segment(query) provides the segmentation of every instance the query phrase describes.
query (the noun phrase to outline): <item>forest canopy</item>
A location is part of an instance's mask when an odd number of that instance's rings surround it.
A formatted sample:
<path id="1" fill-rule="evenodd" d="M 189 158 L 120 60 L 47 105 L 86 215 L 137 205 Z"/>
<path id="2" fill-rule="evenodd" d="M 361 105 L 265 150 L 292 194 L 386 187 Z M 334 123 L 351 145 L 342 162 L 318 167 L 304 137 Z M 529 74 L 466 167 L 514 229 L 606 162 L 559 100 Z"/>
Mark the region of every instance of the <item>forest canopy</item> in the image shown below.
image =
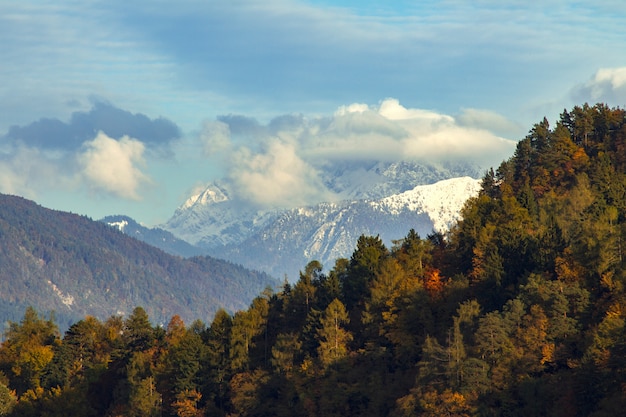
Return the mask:
<path id="1" fill-rule="evenodd" d="M 60 335 L 54 322 L 29 309 L 20 322 L 11 323 L 0 349 L 0 415 L 27 416 L 362 416 L 615 416 L 626 408 L 626 284 L 623 243 L 626 232 L 626 111 L 587 103 L 564 112 L 552 127 L 546 118 L 533 126 L 518 144 L 513 157 L 485 173 L 480 194 L 466 203 L 459 223 L 446 235 L 436 233 L 423 237 L 411 230 L 388 249 L 377 236 L 361 236 L 350 259 L 338 259 L 328 273 L 314 260 L 304 267 L 296 284 L 285 283 L 281 291 L 265 291 L 253 300 L 248 309 L 230 314 L 220 309 L 211 323 L 185 323 L 175 315 L 166 327 L 153 326 L 141 306 L 126 318 L 115 316 L 103 321 L 87 316 Z"/>

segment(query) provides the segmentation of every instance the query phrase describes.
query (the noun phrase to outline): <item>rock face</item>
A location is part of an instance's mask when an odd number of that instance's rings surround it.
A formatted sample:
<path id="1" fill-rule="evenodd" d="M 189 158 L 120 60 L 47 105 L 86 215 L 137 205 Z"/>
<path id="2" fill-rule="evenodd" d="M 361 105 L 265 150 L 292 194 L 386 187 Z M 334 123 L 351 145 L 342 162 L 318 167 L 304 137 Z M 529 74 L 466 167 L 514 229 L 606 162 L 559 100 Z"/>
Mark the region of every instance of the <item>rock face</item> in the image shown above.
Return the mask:
<path id="1" fill-rule="evenodd" d="M 373 163 L 368 166 L 345 164 L 324 172 L 324 184 L 342 201 L 321 203 L 305 207 L 282 210 L 262 210 L 238 202 L 230 193 L 226 184 L 212 183 L 201 193 L 191 196 L 162 228 L 176 236 L 200 248 L 208 254 L 268 273 L 278 278 L 286 277 L 291 281 L 297 280 L 299 271 L 311 260 L 318 260 L 331 269 L 336 259 L 350 256 L 360 235 L 380 235 L 386 244 L 391 245 L 391 240 L 403 238 L 412 227 L 423 237 L 432 231 L 445 232 L 458 218 L 459 212 L 467 198 L 476 195 L 480 187 L 480 181 L 475 179 L 481 175 L 478 168 L 461 164 L 441 166 L 401 162 L 397 163 Z"/>

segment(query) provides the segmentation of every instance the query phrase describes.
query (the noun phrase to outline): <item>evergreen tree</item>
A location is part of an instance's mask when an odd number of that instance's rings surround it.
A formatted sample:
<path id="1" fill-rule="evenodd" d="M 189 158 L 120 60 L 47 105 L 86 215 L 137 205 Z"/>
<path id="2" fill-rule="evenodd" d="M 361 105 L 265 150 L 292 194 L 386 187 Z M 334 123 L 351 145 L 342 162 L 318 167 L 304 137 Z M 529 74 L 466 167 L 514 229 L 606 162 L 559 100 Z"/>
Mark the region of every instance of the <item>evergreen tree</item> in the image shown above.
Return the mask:
<path id="1" fill-rule="evenodd" d="M 349 318 L 343 303 L 335 298 L 326 309 L 321 320 L 321 328 L 318 333 L 319 341 L 318 356 L 326 368 L 334 363 L 348 354 L 348 344 L 353 337 L 343 326 L 349 322 Z"/>

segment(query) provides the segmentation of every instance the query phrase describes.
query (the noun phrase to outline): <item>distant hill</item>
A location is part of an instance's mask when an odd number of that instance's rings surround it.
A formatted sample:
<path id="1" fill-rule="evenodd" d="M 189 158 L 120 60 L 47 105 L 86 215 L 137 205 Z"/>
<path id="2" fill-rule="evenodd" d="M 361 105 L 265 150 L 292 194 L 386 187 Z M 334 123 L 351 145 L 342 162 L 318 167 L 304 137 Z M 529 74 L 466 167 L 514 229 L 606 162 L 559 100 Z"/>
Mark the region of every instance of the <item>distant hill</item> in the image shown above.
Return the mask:
<path id="1" fill-rule="evenodd" d="M 198 318 L 209 322 L 217 309 L 222 308 L 232 311 L 246 308 L 251 300 L 268 286 L 277 287 L 277 281 L 263 273 L 250 271 L 229 262 L 206 257 L 195 257 L 187 259 L 172 255 L 126 235 L 115 228 L 79 215 L 47 209 L 21 197 L 0 195 L 0 306 L 0 321 L 19 321 L 28 305 L 43 313 L 53 312 L 61 328 L 87 315 L 92 315 L 102 319 L 114 314 L 128 314 L 137 306 L 142 306 L 156 323 L 167 323 L 175 313 L 188 322 Z"/>

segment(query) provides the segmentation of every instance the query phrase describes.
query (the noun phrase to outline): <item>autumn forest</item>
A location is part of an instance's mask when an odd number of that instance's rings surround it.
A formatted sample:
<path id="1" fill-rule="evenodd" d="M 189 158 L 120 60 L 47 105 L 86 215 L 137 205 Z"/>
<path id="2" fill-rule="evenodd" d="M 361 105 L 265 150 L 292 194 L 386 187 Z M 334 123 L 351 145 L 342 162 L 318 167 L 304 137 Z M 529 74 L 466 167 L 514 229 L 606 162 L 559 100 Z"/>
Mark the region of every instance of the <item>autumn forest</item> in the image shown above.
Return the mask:
<path id="1" fill-rule="evenodd" d="M 114 316 L 102 321 L 88 315 L 61 334 L 53 318 L 29 307 L 21 321 L 11 323 L 0 347 L 0 416 L 326 416 L 616 416 L 626 408 L 626 275 L 624 271 L 626 228 L 626 110 L 586 104 L 564 111 L 552 126 L 546 118 L 533 126 L 508 161 L 485 173 L 480 194 L 466 203 L 459 223 L 449 233 L 420 236 L 412 229 L 387 248 L 378 236 L 360 236 L 350 259 L 338 259 L 330 269 L 313 260 L 303 267 L 297 282 L 259 294 L 246 310 L 231 313 L 220 309 L 211 322 L 185 323 L 175 315 L 166 326 L 155 326 L 142 306 L 126 317 Z"/>

